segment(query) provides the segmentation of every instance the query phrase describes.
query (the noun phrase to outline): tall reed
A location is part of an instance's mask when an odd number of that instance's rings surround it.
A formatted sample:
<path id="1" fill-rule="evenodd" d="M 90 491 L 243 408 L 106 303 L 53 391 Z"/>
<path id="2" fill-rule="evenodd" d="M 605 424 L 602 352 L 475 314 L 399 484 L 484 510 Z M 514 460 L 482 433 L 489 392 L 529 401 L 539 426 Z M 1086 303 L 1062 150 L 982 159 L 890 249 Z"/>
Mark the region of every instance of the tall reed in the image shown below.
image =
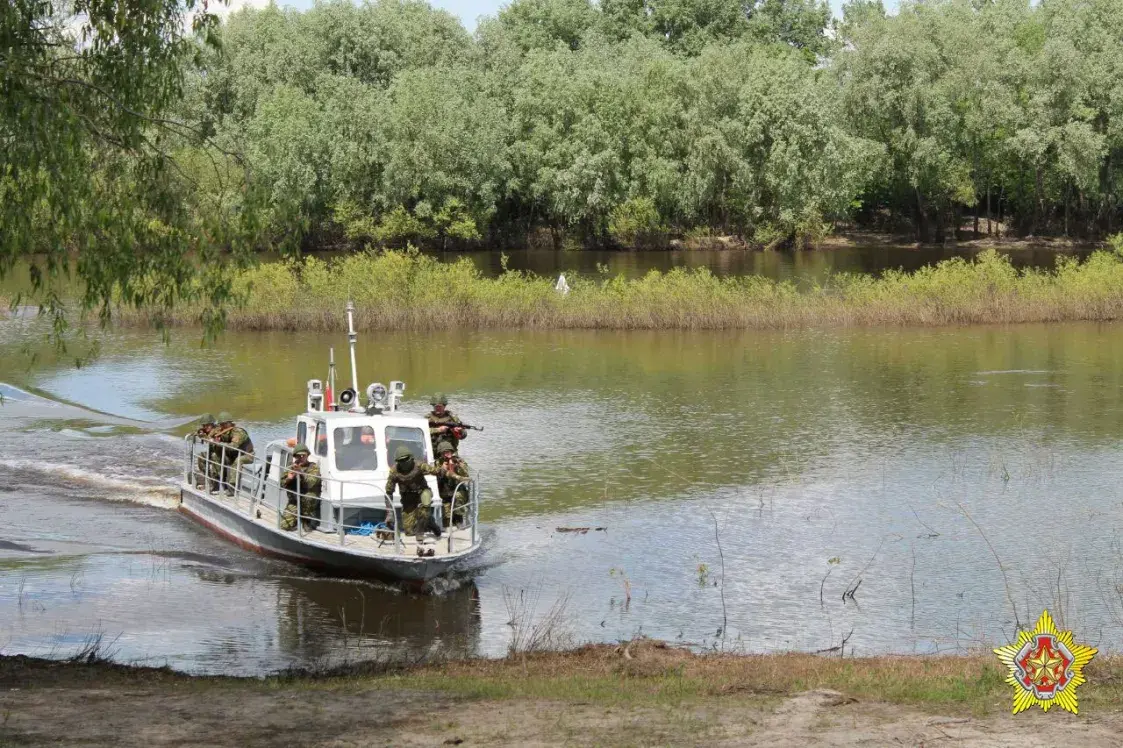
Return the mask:
<path id="1" fill-rule="evenodd" d="M 467 258 L 447 264 L 413 251 L 356 254 L 327 261 L 315 258 L 265 263 L 239 274 L 233 283 L 243 301 L 227 313 L 227 327 L 235 329 L 280 330 L 338 330 L 343 324 L 344 301 L 355 300 L 359 329 L 544 328 L 686 329 L 785 328 L 820 326 L 932 325 L 1123 319 L 1123 253 L 1099 251 L 1083 262 L 1062 256 L 1054 269 L 1015 269 L 1006 257 L 988 249 L 972 261 L 953 259 L 909 273 L 891 270 L 880 277 L 842 274 L 803 291 L 789 281 L 776 281 L 756 276 L 718 277 L 706 269 L 653 271 L 637 279 L 598 276 L 573 278 L 566 296 L 554 290 L 553 279 L 511 270 L 495 278 L 484 277 Z M 194 325 L 205 308 L 190 304 L 161 317 L 123 306 L 117 310 L 117 321 L 126 324 Z"/>

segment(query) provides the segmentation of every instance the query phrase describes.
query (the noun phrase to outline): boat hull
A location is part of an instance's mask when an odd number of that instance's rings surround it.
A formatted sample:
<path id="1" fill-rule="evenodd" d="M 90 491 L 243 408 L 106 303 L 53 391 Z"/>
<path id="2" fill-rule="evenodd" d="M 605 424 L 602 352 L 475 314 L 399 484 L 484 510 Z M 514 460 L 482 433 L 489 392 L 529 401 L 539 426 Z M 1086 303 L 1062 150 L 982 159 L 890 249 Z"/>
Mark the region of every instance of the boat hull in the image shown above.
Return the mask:
<path id="1" fill-rule="evenodd" d="M 208 529 L 245 549 L 315 569 L 352 576 L 370 577 L 420 586 L 431 579 L 463 568 L 468 559 L 479 551 L 479 545 L 451 557 L 418 558 L 374 556 L 303 541 L 298 534 L 271 528 L 253 520 L 197 489 L 181 484 L 179 510 Z"/>

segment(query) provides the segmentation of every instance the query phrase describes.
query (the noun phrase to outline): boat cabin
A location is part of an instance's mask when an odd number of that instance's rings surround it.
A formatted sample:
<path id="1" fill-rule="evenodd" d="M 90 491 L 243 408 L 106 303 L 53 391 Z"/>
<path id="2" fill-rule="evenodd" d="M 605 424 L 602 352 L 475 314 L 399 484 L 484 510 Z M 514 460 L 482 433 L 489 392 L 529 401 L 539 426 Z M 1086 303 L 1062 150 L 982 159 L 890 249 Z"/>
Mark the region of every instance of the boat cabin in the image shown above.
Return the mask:
<path id="1" fill-rule="evenodd" d="M 340 405 L 323 397 L 321 384 L 317 379 L 308 382 L 307 411 L 297 417 L 295 436 L 287 440 L 268 444 L 266 456 L 266 474 L 281 476 L 292 462 L 292 451 L 298 444 L 309 448 L 309 461 L 318 464 L 321 477 L 321 529 L 332 533 L 340 521 L 347 526 L 358 526 L 365 522 L 379 523 L 385 520 L 387 505 L 385 483 L 399 447 L 405 446 L 418 462 L 432 462 L 434 458 L 426 417 L 397 410 L 397 404 L 404 391 L 404 383 L 392 382 L 390 390 L 376 383 L 367 388 L 368 408 L 360 409 L 353 389 L 340 392 L 340 402 L 350 404 L 353 410 L 339 410 Z M 278 488 L 273 491 L 266 491 L 266 502 L 281 509 L 288 496 Z M 434 477 L 428 476 L 426 480 L 433 493 L 438 518 L 440 514 L 438 486 Z M 337 515 L 343 506 L 343 518 Z"/>
<path id="2" fill-rule="evenodd" d="M 311 412 L 298 416 L 295 439 L 289 440 L 293 447 L 304 444 L 310 451 L 309 460 L 318 463 L 322 476 L 358 480 L 380 478 L 384 481 L 394 460 L 394 455 L 399 447 L 405 446 L 417 461 L 430 462 L 433 458 L 427 418 L 401 413 L 378 415 L 349 412 Z"/>

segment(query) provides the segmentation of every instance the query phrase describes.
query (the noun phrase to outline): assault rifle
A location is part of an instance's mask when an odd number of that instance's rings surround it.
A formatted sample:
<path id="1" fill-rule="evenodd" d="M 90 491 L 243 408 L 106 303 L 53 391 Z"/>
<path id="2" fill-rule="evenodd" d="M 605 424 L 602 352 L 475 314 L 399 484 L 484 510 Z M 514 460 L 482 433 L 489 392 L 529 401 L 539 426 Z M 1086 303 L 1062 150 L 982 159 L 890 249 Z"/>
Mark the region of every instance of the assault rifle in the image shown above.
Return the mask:
<path id="1" fill-rule="evenodd" d="M 213 427 L 211 432 L 209 435 L 210 440 L 216 442 L 236 428 L 236 424 L 223 428 L 219 428 L 217 425 Z"/>
<path id="2" fill-rule="evenodd" d="M 446 426 L 450 430 L 458 428 L 468 430 L 484 431 L 484 427 L 480 427 L 463 423 L 449 423 L 430 421 L 429 426 L 430 428 L 434 428 L 442 426 Z"/>

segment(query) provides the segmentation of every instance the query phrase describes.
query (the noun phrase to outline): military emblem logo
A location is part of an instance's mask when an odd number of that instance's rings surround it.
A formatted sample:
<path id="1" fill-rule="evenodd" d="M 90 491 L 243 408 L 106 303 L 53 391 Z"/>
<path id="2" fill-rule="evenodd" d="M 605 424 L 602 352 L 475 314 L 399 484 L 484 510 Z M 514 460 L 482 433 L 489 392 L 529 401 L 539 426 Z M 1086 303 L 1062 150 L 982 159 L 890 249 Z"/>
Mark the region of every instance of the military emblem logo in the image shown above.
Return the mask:
<path id="1" fill-rule="evenodd" d="M 1009 670 L 1006 682 L 1014 686 L 1013 714 L 1018 714 L 1037 703 L 1046 713 L 1054 704 L 1074 714 L 1078 714 L 1076 688 L 1086 681 L 1082 669 L 1097 654 L 1097 649 L 1074 643 L 1071 631 L 1058 632 L 1047 610 L 1042 613 L 1033 632 L 1019 631 L 1016 643 L 992 650 Z"/>

